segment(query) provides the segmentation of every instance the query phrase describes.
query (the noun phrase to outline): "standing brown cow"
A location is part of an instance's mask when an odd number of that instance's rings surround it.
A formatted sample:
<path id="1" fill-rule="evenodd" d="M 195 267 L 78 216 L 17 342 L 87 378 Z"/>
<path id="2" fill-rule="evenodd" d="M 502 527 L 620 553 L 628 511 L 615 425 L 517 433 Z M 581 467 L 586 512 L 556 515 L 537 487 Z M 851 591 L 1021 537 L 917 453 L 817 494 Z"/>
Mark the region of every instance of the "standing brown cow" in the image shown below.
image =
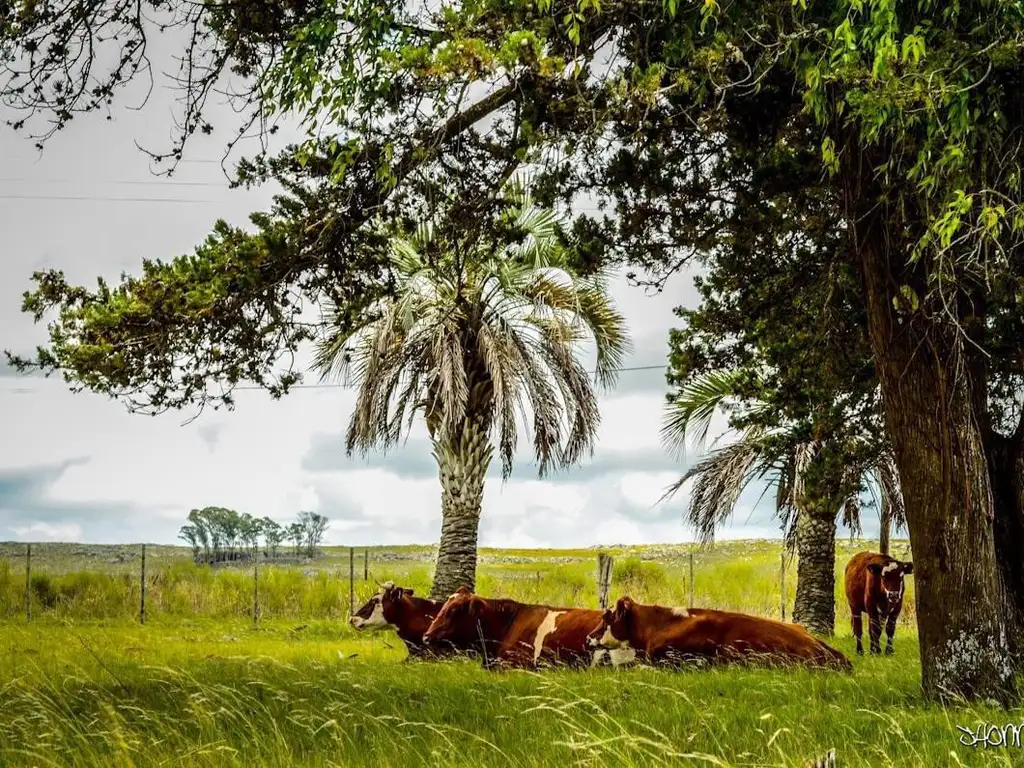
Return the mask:
<path id="1" fill-rule="evenodd" d="M 414 590 L 397 586 L 391 581 L 381 584 L 378 593 L 369 599 L 350 619 L 351 625 L 359 631 L 372 630 L 394 629 L 407 648 L 410 658 L 420 658 L 436 655 L 447 655 L 458 649 L 450 644 L 437 644 L 429 650 L 423 642 L 423 634 L 442 607 L 442 603 L 412 596 Z"/>
<path id="2" fill-rule="evenodd" d="M 700 661 L 708 663 L 753 662 L 770 665 L 797 664 L 818 667 L 830 667 L 850 671 L 853 667 L 843 654 L 814 637 L 801 626 L 744 614 L 706 609 L 673 608 L 635 603 L 628 597 L 624 597 L 602 615 L 602 621 L 588 637 L 590 647 L 613 649 L 627 647 L 634 649 L 650 663 L 673 663 Z"/>
<path id="3" fill-rule="evenodd" d="M 630 651 L 606 653 L 600 650 L 596 653 L 587 645 L 587 636 L 601 621 L 601 611 L 526 604 L 507 599 L 484 599 L 463 586 L 448 599 L 424 635 L 423 640 L 429 647 L 446 642 L 462 647 L 469 645 L 483 646 L 486 664 L 519 667 L 531 667 L 539 664 L 558 663 L 574 666 L 594 665 L 607 655 L 615 665 L 629 662 L 636 655 Z"/>
<path id="4" fill-rule="evenodd" d="M 858 553 L 852 557 L 845 570 L 845 590 L 851 613 L 852 629 L 857 641 L 857 653 L 863 654 L 862 639 L 862 613 L 868 613 L 869 620 L 870 653 L 880 653 L 881 622 L 884 618 L 887 637 L 886 654 L 893 654 L 893 638 L 897 620 L 903 605 L 905 575 L 913 573 L 912 562 L 902 562 L 890 556 L 866 551 Z"/>

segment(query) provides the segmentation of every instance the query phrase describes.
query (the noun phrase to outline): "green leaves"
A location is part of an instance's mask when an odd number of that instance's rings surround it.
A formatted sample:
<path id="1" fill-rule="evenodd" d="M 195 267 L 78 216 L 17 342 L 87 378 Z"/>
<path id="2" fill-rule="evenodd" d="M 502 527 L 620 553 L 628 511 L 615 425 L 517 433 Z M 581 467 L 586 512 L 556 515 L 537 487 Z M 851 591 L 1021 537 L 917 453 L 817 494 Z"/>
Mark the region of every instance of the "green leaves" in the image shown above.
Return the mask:
<path id="1" fill-rule="evenodd" d="M 917 34 L 909 34 L 904 37 L 901 46 L 901 61 L 905 64 L 919 64 L 925 55 L 926 45 L 924 38 Z"/>
<path id="2" fill-rule="evenodd" d="M 821 149 L 822 163 L 828 171 L 830 175 L 836 174 L 839 169 L 839 159 L 836 153 L 834 140 L 830 137 L 825 137 L 822 142 Z"/>

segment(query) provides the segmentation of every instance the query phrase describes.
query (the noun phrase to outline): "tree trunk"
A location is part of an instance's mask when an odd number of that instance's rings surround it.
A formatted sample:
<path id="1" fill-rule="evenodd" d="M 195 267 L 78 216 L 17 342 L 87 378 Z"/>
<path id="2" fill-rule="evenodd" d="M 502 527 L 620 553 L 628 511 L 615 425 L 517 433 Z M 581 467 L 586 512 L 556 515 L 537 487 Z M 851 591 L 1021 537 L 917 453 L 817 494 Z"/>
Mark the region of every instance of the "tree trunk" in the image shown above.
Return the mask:
<path id="1" fill-rule="evenodd" d="M 894 300 L 899 304 L 901 284 L 923 293 L 927 285 L 902 254 L 893 252 L 903 240 L 901 231 L 887 231 L 888 222 L 904 220 L 860 187 L 862 176 L 846 190 L 856 247 L 867 295 L 868 323 L 886 415 L 886 422 L 898 467 L 914 559 L 915 589 L 924 695 L 935 700 L 956 697 L 1013 702 L 1016 698 L 1006 602 L 996 551 L 993 491 L 983 437 L 987 423 L 984 407 L 986 382 L 969 363 L 962 341 L 938 319 L 919 311 L 901 318 L 894 311 Z"/>
<path id="2" fill-rule="evenodd" d="M 485 432 L 473 423 L 467 422 L 459 435 L 451 441 L 438 440 L 435 444 L 434 457 L 438 464 L 442 493 L 442 529 L 434 578 L 430 595 L 432 600 L 445 600 L 463 584 L 474 591 L 479 522 L 481 514 L 485 477 L 494 450 Z"/>
<path id="3" fill-rule="evenodd" d="M 995 513 L 994 525 L 996 554 L 1004 588 L 1006 605 L 1005 610 L 1010 624 L 1009 641 L 1017 670 L 1024 666 L 1024 468 L 1024 446 L 1021 439 L 1024 429 L 1023 425 L 1012 438 L 1006 438 L 994 433 L 989 436 L 987 454 L 993 486 Z M 1024 426 L 1024 413 L 1021 417 Z"/>
<path id="4" fill-rule="evenodd" d="M 798 569 L 793 621 L 804 626 L 813 633 L 826 636 L 833 636 L 835 623 L 835 542 L 837 525 L 835 510 L 809 505 L 800 510 L 796 522 Z"/>
<path id="5" fill-rule="evenodd" d="M 887 496 L 883 492 L 881 501 L 880 520 L 879 547 L 880 554 L 888 555 L 890 547 L 890 537 L 892 522 L 892 508 Z"/>

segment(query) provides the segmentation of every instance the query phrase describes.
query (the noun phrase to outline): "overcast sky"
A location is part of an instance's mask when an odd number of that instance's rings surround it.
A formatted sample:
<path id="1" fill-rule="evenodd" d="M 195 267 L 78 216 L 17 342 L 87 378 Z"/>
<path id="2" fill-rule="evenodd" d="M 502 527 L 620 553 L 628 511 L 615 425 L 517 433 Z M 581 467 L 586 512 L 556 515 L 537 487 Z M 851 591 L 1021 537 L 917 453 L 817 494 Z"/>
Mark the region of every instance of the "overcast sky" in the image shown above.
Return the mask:
<path id="1" fill-rule="evenodd" d="M 435 542 L 440 528 L 440 489 L 424 429 L 417 426 L 406 445 L 385 456 L 348 460 L 342 443 L 354 393 L 340 388 L 297 390 L 278 403 L 259 391 L 240 392 L 235 412 L 208 412 L 189 425 L 181 424 L 190 414 L 169 414 L 153 418 L 128 414 L 122 405 L 89 393 L 72 395 L 58 378 L 18 377 L 0 364 L 0 539 L 172 543 L 190 508 L 218 505 L 287 522 L 303 510 L 318 511 L 331 519 L 327 542 L 354 545 Z M 98 275 L 115 282 L 122 271 L 137 272 L 144 257 L 168 259 L 193 250 L 219 218 L 244 226 L 249 212 L 268 207 L 274 190 L 229 190 L 218 164 L 222 143 L 234 125 L 221 121 L 222 132 L 195 140 L 173 180 L 155 177 L 135 143 L 165 149 L 172 122 L 170 94 L 159 89 L 143 111 L 118 110 L 111 122 L 98 115 L 79 119 L 50 142 L 41 156 L 29 141 L 4 128 L 0 135 L 0 347 L 28 351 L 45 339 L 45 330 L 19 311 L 33 269 L 62 268 L 70 281 L 92 285 Z M 663 368 L 622 372 L 618 390 L 601 398 L 602 427 L 594 458 L 579 469 L 539 482 L 525 443 L 513 478 L 503 485 L 494 466 L 485 493 L 481 540 L 487 546 L 575 546 L 690 541 L 693 537 L 680 520 L 686 492 L 667 504 L 656 505 L 665 487 L 685 468 L 666 457 L 657 438 L 666 388 Z M 625 366 L 664 366 L 674 307 L 695 302 L 692 275 L 683 274 L 659 296 L 649 296 L 620 277 L 613 282 L 613 297 L 629 322 L 635 349 Z M 760 487 L 745 494 L 723 538 L 777 537 L 770 497 L 757 505 Z M 878 528 L 865 518 L 866 534 Z"/>

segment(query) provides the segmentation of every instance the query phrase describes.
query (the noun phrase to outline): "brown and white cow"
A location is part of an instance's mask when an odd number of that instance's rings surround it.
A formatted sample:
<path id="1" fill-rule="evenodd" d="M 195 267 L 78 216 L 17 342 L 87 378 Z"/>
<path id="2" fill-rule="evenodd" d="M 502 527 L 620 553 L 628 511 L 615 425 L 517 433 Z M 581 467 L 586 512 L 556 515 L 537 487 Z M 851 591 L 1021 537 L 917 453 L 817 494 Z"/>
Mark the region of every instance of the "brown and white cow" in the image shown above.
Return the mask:
<path id="1" fill-rule="evenodd" d="M 439 644 L 429 649 L 423 644 L 422 636 L 444 604 L 414 596 L 412 589 L 400 587 L 389 581 L 381 585 L 377 593 L 366 602 L 350 619 L 352 626 L 360 631 L 393 629 L 406 646 L 411 659 L 440 655 L 447 655 L 457 649 L 447 644 Z"/>
<path id="2" fill-rule="evenodd" d="M 546 664 L 564 664 L 574 666 L 594 666 L 607 656 L 613 665 L 628 663 L 636 656 L 629 648 L 608 653 L 588 647 L 587 636 L 601 621 L 601 611 L 527 604 L 508 599 L 488 599 L 472 593 L 465 585 L 448 599 L 424 635 L 422 641 L 430 646 L 446 642 L 462 647 L 473 644 L 485 651 L 485 664 L 518 667 L 530 667 Z"/>
<path id="3" fill-rule="evenodd" d="M 803 665 L 851 670 L 852 666 L 843 654 L 814 637 L 801 626 L 749 615 L 708 609 L 673 608 L 635 603 L 630 597 L 622 597 L 612 609 L 603 613 L 601 622 L 588 637 L 588 644 L 596 648 L 632 648 L 649 663 L 678 664 L 688 662 L 717 663 L 740 662 L 774 665 Z"/>
<path id="4" fill-rule="evenodd" d="M 852 627 L 857 643 L 857 653 L 863 654 L 862 639 L 862 613 L 867 613 L 869 618 L 870 653 L 881 652 L 880 644 L 881 624 L 884 619 L 887 638 L 886 654 L 893 654 L 893 639 L 897 620 L 902 609 L 905 585 L 904 576 L 913 573 L 912 562 L 902 562 L 888 555 L 866 551 L 855 554 L 848 563 L 845 572 L 845 590 L 851 614 Z"/>

